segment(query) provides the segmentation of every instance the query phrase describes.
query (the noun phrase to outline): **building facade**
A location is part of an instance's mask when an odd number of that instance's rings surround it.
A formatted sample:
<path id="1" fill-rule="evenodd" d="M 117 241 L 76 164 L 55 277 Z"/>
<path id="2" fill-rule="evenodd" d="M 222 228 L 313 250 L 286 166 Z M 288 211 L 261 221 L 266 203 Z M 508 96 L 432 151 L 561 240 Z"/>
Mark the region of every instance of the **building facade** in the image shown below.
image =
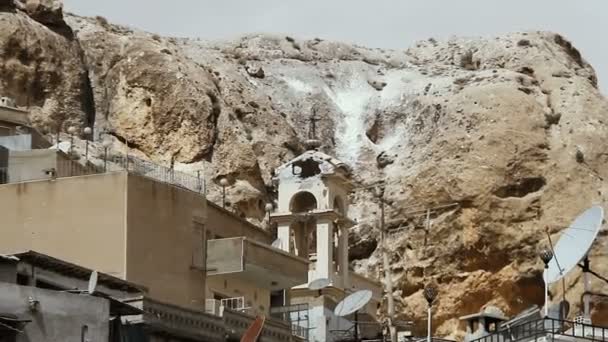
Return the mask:
<path id="1" fill-rule="evenodd" d="M 276 211 L 271 214 L 271 220 L 277 224 L 278 245 L 284 250 L 310 260 L 307 281 L 292 288 L 287 295 L 291 304 L 296 305 L 307 304 L 308 308 L 302 308 L 309 319 L 308 324 L 310 328 L 309 337 L 311 341 L 329 341 L 352 340 L 358 332 L 365 338 L 378 338 L 381 333 L 380 324 L 372 324 L 377 321 L 376 313 L 382 299 L 382 288 L 380 283 L 360 276 L 350 271 L 348 255 L 349 251 L 348 240 L 349 229 L 354 223 L 348 216 L 348 196 L 352 186 L 350 182 L 350 170 L 348 166 L 335 158 L 316 150 L 312 149 L 279 167 L 276 171 L 275 183 L 278 187 L 278 203 Z M 359 290 L 369 290 L 373 293 L 371 300 L 359 310 L 356 316 L 341 317 L 334 314 L 334 307 L 347 296 Z M 308 288 L 312 282 L 323 279 L 328 286 L 320 290 Z M 365 328 L 359 325 L 362 320 L 367 323 Z M 291 315 L 302 315 L 301 311 L 295 311 Z"/>
<path id="2" fill-rule="evenodd" d="M 204 339 L 216 340 L 213 333 L 225 328 L 231 340 L 258 315 L 265 315 L 269 333 L 262 332 L 262 341 L 311 339 L 317 341 L 333 341 L 332 332 L 353 329 L 353 318 L 333 316 L 332 309 L 340 299 L 359 289 L 370 289 L 373 293 L 372 301 L 360 312 L 374 320 L 381 293 L 380 284 L 352 273 L 348 266 L 348 229 L 353 223 L 347 216 L 348 207 L 347 198 L 350 188 L 348 168 L 344 164 L 317 151 L 309 151 L 278 169 L 279 201 L 272 218 L 278 225 L 277 236 L 206 200 L 202 187 L 173 182 L 174 170 L 137 161 L 132 157 L 122 157 L 122 168 L 94 168 L 78 172 L 80 164 L 55 149 L 9 150 L 5 168 L 13 171 L 0 186 L 0 217 L 3 223 L 3 237 L 0 241 L 0 253 L 9 254 L 32 250 L 90 268 L 124 281 L 141 284 L 147 289 L 136 305 L 147 312 L 132 321 L 149 326 L 168 324 L 182 324 L 181 330 L 196 329 L 198 323 L 208 325 L 211 331 Z M 308 289 L 308 283 L 321 278 L 328 279 L 331 285 L 319 293 Z M 167 316 L 157 323 L 150 312 Z M 64 163 L 77 172 L 62 172 Z M 11 158 L 12 152 L 24 154 L 22 158 Z M 192 318 L 190 327 L 183 326 L 188 317 Z"/>

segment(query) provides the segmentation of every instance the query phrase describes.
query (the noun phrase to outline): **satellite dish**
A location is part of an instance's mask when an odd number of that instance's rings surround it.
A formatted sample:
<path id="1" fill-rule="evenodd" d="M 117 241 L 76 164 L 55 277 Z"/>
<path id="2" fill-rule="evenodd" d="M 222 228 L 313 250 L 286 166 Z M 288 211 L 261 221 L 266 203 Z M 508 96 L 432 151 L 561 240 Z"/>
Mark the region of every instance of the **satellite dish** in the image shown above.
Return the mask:
<path id="1" fill-rule="evenodd" d="M 592 245 L 602 225 L 603 219 L 603 208 L 599 206 L 593 206 L 578 216 L 570 226 L 562 232 L 559 240 L 554 248 L 554 257 L 550 260 L 547 272 L 547 281 L 549 284 L 558 281 L 570 271 L 577 266 L 580 261 L 584 259 Z"/>
<path id="2" fill-rule="evenodd" d="M 308 289 L 313 290 L 320 290 L 330 285 L 330 280 L 326 278 L 319 278 L 309 283 L 308 288 Z"/>
<path id="3" fill-rule="evenodd" d="M 279 238 L 278 238 L 272 242 L 271 246 L 275 248 L 281 248 L 282 242 L 283 241 Z"/>
<path id="4" fill-rule="evenodd" d="M 93 294 L 95 291 L 97 285 L 98 279 L 98 273 L 97 271 L 93 271 L 90 276 L 88 284 L 88 292 L 89 294 Z"/>
<path id="5" fill-rule="evenodd" d="M 335 315 L 340 317 L 349 315 L 356 312 L 362 308 L 371 300 L 372 296 L 372 292 L 369 290 L 360 290 L 348 296 L 341 301 L 336 307 L 334 311 Z"/>

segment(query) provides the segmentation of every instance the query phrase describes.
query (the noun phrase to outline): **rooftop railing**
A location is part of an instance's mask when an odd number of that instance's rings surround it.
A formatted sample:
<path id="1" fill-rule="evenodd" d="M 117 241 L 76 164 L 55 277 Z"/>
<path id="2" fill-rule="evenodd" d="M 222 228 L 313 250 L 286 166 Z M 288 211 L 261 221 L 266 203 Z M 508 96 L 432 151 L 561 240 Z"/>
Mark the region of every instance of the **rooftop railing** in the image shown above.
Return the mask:
<path id="1" fill-rule="evenodd" d="M 581 323 L 551 318 L 545 318 L 521 323 L 513 326 L 502 327 L 499 331 L 470 342 L 509 342 L 538 340 L 542 338 L 549 337 L 554 340 L 560 337 L 582 339 L 593 341 L 608 341 L 608 328 Z"/>
<path id="2" fill-rule="evenodd" d="M 0 184 L 14 183 L 39 180 L 100 174 L 108 172 L 124 171 L 199 193 L 205 193 L 205 183 L 200 172 L 196 174 L 190 174 L 135 157 L 122 155 L 114 155 L 106 160 L 100 165 L 88 162 L 82 163 L 76 160 L 64 159 L 58 159 L 51 163 L 47 163 L 47 167 L 41 167 L 39 163 L 32 163 L 31 166 L 26 163 L 21 163 L 4 167 L 0 167 Z"/>
<path id="3" fill-rule="evenodd" d="M 145 160 L 132 156 L 118 155 L 114 155 L 106 161 L 105 165 L 106 171 L 115 171 L 126 170 L 131 173 L 146 177 L 196 192 L 201 193 L 205 193 L 205 184 L 202 173 L 200 171 L 195 174 L 191 174 L 183 172 Z"/>

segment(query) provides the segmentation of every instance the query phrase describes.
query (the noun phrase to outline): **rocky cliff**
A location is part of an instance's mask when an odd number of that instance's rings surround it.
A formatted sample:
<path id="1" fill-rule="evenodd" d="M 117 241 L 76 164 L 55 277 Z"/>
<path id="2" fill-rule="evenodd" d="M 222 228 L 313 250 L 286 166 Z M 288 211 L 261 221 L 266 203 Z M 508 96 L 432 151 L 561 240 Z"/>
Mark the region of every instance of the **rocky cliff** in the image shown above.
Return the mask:
<path id="1" fill-rule="evenodd" d="M 573 218 L 592 203 L 607 204 L 608 178 L 608 102 L 598 91 L 595 73 L 574 46 L 561 35 L 547 32 L 521 32 L 498 37 L 423 41 L 404 51 L 365 48 L 321 39 L 301 40 L 286 36 L 252 35 L 230 42 L 207 42 L 194 39 L 170 38 L 110 24 L 103 18 L 64 17 L 53 1 L 33 0 L 15 3 L 4 0 L 0 1 L 0 93 L 16 98 L 18 105 L 31 108 L 33 121 L 42 131 L 53 132 L 71 125 L 94 125 L 96 139 L 112 137 L 116 147 L 185 171 L 204 170 L 210 185 L 225 177 L 229 180 L 228 197 L 232 209 L 252 220 L 264 220 L 264 204 L 273 197 L 272 169 L 302 152 L 312 112 L 319 118 L 317 131 L 325 150 L 351 165 L 360 185 L 382 180 L 386 183 L 387 223 L 395 230 L 388 241 L 399 316 L 419 322 L 418 328 L 424 332 L 425 306 L 421 290 L 427 282 L 439 286 L 435 328 L 440 335 L 454 335 L 460 315 L 472 313 L 491 303 L 511 315 L 543 299 L 542 266 L 536 252 L 547 243 L 547 230 L 554 241 Z M 357 190 L 352 197 L 351 215 L 361 223 L 352 230 L 352 260 L 356 271 L 381 278 L 377 226 L 378 202 L 368 190 Z M 607 239 L 603 233 L 591 253 L 595 270 L 608 276 Z M 577 312 L 582 288 L 580 272 L 575 271 L 567 277 L 567 297 Z M 608 324 L 608 306 L 598 301 L 593 309 L 594 322 Z M 210 186 L 210 198 L 218 198 L 217 186 Z M 603 283 L 593 279 L 593 289 L 598 292 Z M 561 287 L 553 288 L 553 295 L 561 296 Z"/>

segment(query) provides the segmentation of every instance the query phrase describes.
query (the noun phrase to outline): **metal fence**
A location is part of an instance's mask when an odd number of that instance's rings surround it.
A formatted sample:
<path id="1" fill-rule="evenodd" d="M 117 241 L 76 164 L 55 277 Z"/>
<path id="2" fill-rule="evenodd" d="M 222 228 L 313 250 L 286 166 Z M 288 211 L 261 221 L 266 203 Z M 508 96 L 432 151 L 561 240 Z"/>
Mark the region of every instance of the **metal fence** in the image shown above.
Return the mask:
<path id="1" fill-rule="evenodd" d="M 524 341 L 539 340 L 543 338 L 548 337 L 552 340 L 557 337 L 564 337 L 594 341 L 608 341 L 608 328 L 586 324 L 551 318 L 544 318 L 521 323 L 513 326 L 503 327 L 500 331 L 472 341 L 473 342 L 495 342 Z"/>
<path id="2" fill-rule="evenodd" d="M 114 155 L 104 162 L 104 169 L 108 171 L 115 171 L 126 170 L 131 173 L 146 177 L 196 192 L 201 193 L 205 193 L 205 184 L 202 172 L 198 172 L 195 174 L 189 174 L 181 171 L 177 171 L 172 168 L 164 166 L 132 156 L 118 155 Z"/>
<path id="3" fill-rule="evenodd" d="M 294 305 L 271 307 L 270 310 L 270 317 L 289 323 L 291 326 L 292 335 L 299 337 L 305 340 L 309 340 L 309 332 L 310 328 L 309 323 L 309 304 L 294 304 Z"/>
<path id="4" fill-rule="evenodd" d="M 33 164 L 22 163 L 0 168 L 0 184 L 13 183 L 38 180 L 99 174 L 107 172 L 124 171 L 141 176 L 153 179 L 165 183 L 199 193 L 205 193 L 205 184 L 202 173 L 190 174 L 182 172 L 138 158 L 132 156 L 118 155 L 114 155 L 101 163 L 95 164 L 89 162 L 83 163 L 76 160 L 66 160 L 58 159 L 41 164 L 37 163 Z"/>

